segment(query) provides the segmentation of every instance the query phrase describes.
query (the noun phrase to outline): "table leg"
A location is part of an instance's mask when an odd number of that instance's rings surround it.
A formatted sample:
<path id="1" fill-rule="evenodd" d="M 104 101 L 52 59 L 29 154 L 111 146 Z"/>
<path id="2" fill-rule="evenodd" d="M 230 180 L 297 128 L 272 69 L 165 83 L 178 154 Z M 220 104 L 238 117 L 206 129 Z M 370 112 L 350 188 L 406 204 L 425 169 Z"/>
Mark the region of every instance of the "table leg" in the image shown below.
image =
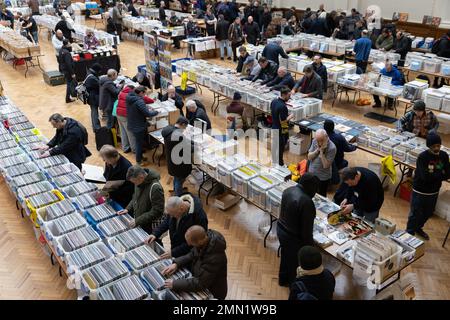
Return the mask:
<path id="1" fill-rule="evenodd" d="M 154 147 L 154 151 L 152 157 L 152 162 L 155 163 L 155 155 L 159 146 L 155 148 Z"/>
<path id="2" fill-rule="evenodd" d="M 333 99 L 332 106 L 333 109 L 335 102 L 337 99 L 339 92 L 339 87 L 338 85 L 335 91 L 335 95 Z"/>
<path id="3" fill-rule="evenodd" d="M 273 227 L 273 223 L 277 220 L 270 214 L 270 226 L 264 238 L 264 245 L 265 249 L 267 247 L 266 242 L 267 242 L 267 238 L 269 235 Z"/>
<path id="4" fill-rule="evenodd" d="M 447 232 L 446 236 L 443 242 L 442 247 L 445 247 L 445 245 L 450 233 L 450 225 L 449 228 Z"/>
<path id="5" fill-rule="evenodd" d="M 53 259 L 54 258 L 54 254 L 55 253 L 51 252 L 50 259 L 52 265 L 56 264 L 55 263 Z"/>
<path id="6" fill-rule="evenodd" d="M 198 194 L 199 199 L 201 195 L 201 190 L 205 190 L 203 188 L 204 184 L 209 180 L 206 177 L 206 176 L 204 172 L 202 172 L 203 177 L 202 181 L 203 180 L 199 187 Z"/>
<path id="7" fill-rule="evenodd" d="M 401 184 L 402 183 L 407 171 L 408 171 L 409 168 L 408 167 L 401 164 L 399 164 L 399 168 L 401 173 L 401 177 L 399 182 L 394 192 L 394 197 L 395 197 Z"/>
<path id="8" fill-rule="evenodd" d="M 212 184 L 210 189 L 208 190 L 206 200 L 206 204 L 207 206 L 209 202 L 209 198 L 214 188 L 217 184 L 215 180 L 212 180 Z"/>
<path id="9" fill-rule="evenodd" d="M 216 95 L 217 95 L 214 91 L 213 93 L 213 101 L 211 105 L 211 112 L 213 112 L 215 103 L 216 103 Z"/>

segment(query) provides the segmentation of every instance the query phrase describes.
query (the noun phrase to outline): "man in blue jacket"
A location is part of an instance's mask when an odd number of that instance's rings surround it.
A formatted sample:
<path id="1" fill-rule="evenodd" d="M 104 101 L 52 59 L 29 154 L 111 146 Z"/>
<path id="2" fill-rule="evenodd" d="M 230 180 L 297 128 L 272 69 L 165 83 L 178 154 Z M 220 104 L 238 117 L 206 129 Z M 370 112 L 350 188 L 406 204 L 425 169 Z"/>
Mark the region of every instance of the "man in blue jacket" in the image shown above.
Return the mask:
<path id="1" fill-rule="evenodd" d="M 147 240 L 149 244 L 158 239 L 166 232 L 169 231 L 171 249 L 166 251 L 161 257 L 166 259 L 179 257 L 188 253 L 192 248 L 187 243 L 185 237 L 186 232 L 192 225 L 201 225 L 206 231 L 208 228 L 208 221 L 207 216 L 202 206 L 201 200 L 197 197 L 189 193 L 185 193 L 179 197 L 178 196 L 170 197 L 167 201 L 165 208 L 166 216 L 159 226 L 154 229 L 154 230 Z"/>
<path id="2" fill-rule="evenodd" d="M 281 46 L 281 39 L 274 39 L 276 40 L 272 41 L 265 46 L 262 53 L 262 56 L 274 62 L 278 65 L 279 65 L 279 56 L 281 56 L 286 59 L 289 57 Z"/>
<path id="3" fill-rule="evenodd" d="M 290 72 L 289 73 L 285 67 L 279 67 L 277 73 L 277 77 L 274 79 L 270 81 L 268 80 L 262 83 L 264 84 L 272 90 L 277 90 L 277 91 L 281 90 L 281 88 L 285 86 L 291 89 L 295 86 L 295 81 L 292 76 Z"/>
<path id="4" fill-rule="evenodd" d="M 147 88 L 143 86 L 138 86 L 134 91 L 129 93 L 126 98 L 127 116 L 128 120 L 127 125 L 128 130 L 133 133 L 135 138 L 136 148 L 136 160 L 137 164 L 141 164 L 143 160 L 147 160 L 143 158 L 143 144 L 147 136 L 147 118 L 156 116 L 159 113 L 156 111 L 150 111 L 146 105 L 143 98 L 145 95 Z"/>
<path id="5" fill-rule="evenodd" d="M 388 62 L 385 63 L 385 68 L 383 68 L 380 72 L 381 75 L 386 76 L 392 78 L 391 83 L 393 85 L 399 85 L 397 86 L 403 85 L 403 77 L 400 71 L 388 61 Z M 375 108 L 380 108 L 381 106 L 381 101 L 379 96 L 377 95 L 373 95 L 375 102 L 376 103 L 372 106 Z M 390 109 L 392 109 L 394 100 L 391 98 L 387 97 L 388 107 Z"/>
<path id="6" fill-rule="evenodd" d="M 362 73 L 365 73 L 366 71 L 369 58 L 370 52 L 372 45 L 372 41 L 369 39 L 368 34 L 368 30 L 363 30 L 362 33 L 362 37 L 358 39 L 355 43 L 353 50 L 355 55 L 356 63 L 357 67 L 361 69 Z"/>

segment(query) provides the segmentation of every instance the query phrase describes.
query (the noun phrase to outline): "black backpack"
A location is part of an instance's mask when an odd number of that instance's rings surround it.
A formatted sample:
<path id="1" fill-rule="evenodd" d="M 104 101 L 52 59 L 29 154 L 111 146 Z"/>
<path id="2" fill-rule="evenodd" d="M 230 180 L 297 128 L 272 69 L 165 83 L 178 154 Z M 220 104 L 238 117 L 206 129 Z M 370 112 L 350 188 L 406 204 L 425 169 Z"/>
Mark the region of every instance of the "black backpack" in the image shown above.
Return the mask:
<path id="1" fill-rule="evenodd" d="M 442 38 L 437 39 L 434 43 L 433 43 L 431 51 L 433 54 L 437 54 L 439 51 L 439 49 Z"/>
<path id="2" fill-rule="evenodd" d="M 301 291 L 296 295 L 297 300 L 318 300 L 315 296 L 310 293 L 309 292 L 306 287 L 302 281 L 297 281 L 293 284 Z"/>
<path id="3" fill-rule="evenodd" d="M 84 145 L 87 145 L 88 143 L 88 133 L 86 128 L 78 121 L 76 121 L 77 125 L 81 131 L 82 133 L 82 141 Z"/>
<path id="4" fill-rule="evenodd" d="M 114 146 L 114 141 L 111 129 L 109 129 L 106 127 L 102 127 L 95 131 L 95 136 L 96 146 L 97 150 L 100 150 L 103 145 L 110 145 Z"/>

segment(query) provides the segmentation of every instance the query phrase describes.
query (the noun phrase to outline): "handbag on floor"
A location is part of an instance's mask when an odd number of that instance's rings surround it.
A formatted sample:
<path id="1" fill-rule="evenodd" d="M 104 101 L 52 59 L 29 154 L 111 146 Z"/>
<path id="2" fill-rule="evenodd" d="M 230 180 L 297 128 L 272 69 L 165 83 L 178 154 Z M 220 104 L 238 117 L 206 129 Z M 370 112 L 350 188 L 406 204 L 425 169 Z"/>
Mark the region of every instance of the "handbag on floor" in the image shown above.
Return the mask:
<path id="1" fill-rule="evenodd" d="M 107 144 L 113 146 L 114 146 L 114 141 L 112 131 L 106 127 L 102 127 L 96 131 L 95 132 L 95 138 L 96 146 L 97 150 L 100 150 L 102 146 L 107 145 Z"/>

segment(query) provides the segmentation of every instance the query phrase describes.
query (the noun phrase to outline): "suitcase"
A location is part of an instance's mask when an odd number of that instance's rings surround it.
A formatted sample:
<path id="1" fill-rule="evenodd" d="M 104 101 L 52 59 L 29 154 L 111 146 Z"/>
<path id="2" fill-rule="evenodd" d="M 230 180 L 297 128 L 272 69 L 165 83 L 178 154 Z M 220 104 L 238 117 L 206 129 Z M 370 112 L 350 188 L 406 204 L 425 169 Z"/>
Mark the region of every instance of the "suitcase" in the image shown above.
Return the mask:
<path id="1" fill-rule="evenodd" d="M 48 71 L 43 73 L 44 80 L 48 85 L 55 86 L 61 85 L 65 84 L 65 80 L 64 76 L 61 72 L 57 71 Z"/>
<path id="2" fill-rule="evenodd" d="M 115 146 L 112 131 L 106 127 L 102 127 L 96 131 L 95 134 L 95 138 L 96 146 L 97 150 L 100 150 L 102 146 L 107 145 Z"/>

